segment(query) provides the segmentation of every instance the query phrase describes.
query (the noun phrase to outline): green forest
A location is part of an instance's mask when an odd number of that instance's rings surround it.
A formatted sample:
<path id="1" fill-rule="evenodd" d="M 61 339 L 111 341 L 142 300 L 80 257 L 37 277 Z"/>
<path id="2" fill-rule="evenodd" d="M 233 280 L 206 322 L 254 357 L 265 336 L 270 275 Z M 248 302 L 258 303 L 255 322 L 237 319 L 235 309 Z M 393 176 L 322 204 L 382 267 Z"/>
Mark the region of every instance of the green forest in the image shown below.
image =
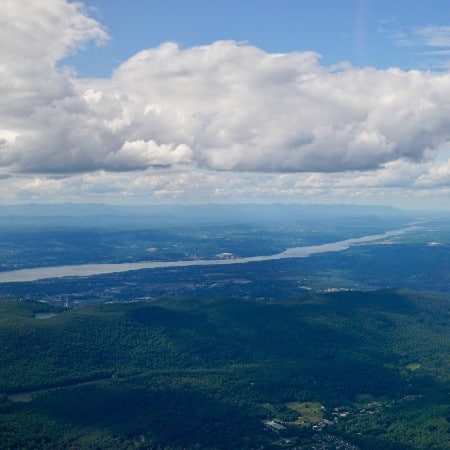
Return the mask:
<path id="1" fill-rule="evenodd" d="M 341 292 L 325 294 L 306 294 L 276 301 L 186 297 L 64 308 L 33 301 L 0 301 L 0 448 L 7 449 L 136 449 L 203 449 L 312 448 L 338 448 L 425 449 L 448 449 L 450 412 L 448 397 L 450 382 L 449 299 L 448 295 L 396 290 L 381 290 L 368 292 Z"/>

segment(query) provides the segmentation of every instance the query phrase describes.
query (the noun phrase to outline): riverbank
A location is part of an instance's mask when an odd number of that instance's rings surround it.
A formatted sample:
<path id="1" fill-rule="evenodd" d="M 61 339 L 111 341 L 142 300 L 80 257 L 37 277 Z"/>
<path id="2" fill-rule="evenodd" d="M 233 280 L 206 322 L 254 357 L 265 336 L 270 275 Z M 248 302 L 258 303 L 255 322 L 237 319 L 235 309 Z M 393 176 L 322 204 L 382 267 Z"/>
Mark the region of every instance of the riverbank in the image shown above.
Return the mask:
<path id="1" fill-rule="evenodd" d="M 0 283 L 19 282 L 30 282 L 44 279 L 70 277 L 81 277 L 146 269 L 155 269 L 179 267 L 242 264 L 253 262 L 268 261 L 289 258 L 302 258 L 321 253 L 343 251 L 356 244 L 362 244 L 401 235 L 407 232 L 417 229 L 417 226 L 410 226 L 405 228 L 388 231 L 382 234 L 370 235 L 329 243 L 313 246 L 294 247 L 277 254 L 272 255 L 227 259 L 199 260 L 184 260 L 159 262 L 153 261 L 148 261 L 131 263 L 109 264 L 93 264 L 71 265 L 47 267 L 0 272 Z"/>

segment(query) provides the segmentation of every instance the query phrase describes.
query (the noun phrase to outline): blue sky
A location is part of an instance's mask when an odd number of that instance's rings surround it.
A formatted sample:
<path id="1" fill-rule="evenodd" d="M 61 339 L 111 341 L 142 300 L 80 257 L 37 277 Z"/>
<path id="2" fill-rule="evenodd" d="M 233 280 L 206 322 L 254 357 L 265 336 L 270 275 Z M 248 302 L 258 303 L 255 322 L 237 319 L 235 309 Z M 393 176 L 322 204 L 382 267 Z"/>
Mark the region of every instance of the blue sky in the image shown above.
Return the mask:
<path id="1" fill-rule="evenodd" d="M 101 47 L 90 45 L 88 51 L 81 52 L 66 61 L 76 67 L 82 76 L 108 76 L 118 65 L 140 50 L 156 46 L 163 42 L 172 41 L 179 43 L 183 48 L 212 43 L 218 40 L 245 41 L 269 52 L 313 51 L 321 54 L 325 65 L 348 61 L 356 66 L 373 66 L 378 68 L 399 67 L 404 69 L 425 68 L 437 69 L 442 59 L 429 53 L 441 47 L 426 45 L 426 40 L 414 36 L 414 30 L 426 26 L 438 27 L 447 26 L 450 15 L 450 3 L 446 0 L 282 0 L 217 0 L 213 1 L 201 0 L 182 1 L 178 0 L 90 0 L 84 2 L 92 8 L 91 14 L 105 26 L 112 39 L 105 45 Z M 401 46 L 399 41 L 401 34 L 405 40 Z"/>
<path id="2" fill-rule="evenodd" d="M 335 203 L 376 204 L 450 210 L 450 2 L 446 0 L 335 0 L 181 1 L 107 0 L 24 2 L 3 0 L 0 23 L 0 198 L 3 203 L 97 202 L 126 204 L 159 203 Z"/>

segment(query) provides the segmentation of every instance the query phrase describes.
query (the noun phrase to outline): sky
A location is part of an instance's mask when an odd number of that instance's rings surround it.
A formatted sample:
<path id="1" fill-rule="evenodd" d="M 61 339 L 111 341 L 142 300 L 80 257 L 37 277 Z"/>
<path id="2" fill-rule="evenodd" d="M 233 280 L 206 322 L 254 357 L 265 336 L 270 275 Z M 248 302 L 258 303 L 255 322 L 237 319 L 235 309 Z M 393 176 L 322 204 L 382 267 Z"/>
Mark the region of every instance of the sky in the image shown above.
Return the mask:
<path id="1" fill-rule="evenodd" d="M 0 25 L 0 204 L 62 202 L 128 204 L 250 203 L 379 204 L 408 208 L 450 209 L 450 3 L 446 0 L 239 0 L 88 0 L 83 3 L 63 0 L 1 0 Z"/>

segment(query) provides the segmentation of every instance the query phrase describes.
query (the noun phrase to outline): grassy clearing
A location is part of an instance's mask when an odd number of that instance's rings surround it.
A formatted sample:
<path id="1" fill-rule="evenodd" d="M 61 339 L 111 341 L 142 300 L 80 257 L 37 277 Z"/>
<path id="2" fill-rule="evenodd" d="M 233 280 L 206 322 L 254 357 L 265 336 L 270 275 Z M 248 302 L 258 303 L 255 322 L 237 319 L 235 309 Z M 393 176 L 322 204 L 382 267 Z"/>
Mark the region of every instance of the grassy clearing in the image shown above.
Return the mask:
<path id="1" fill-rule="evenodd" d="M 413 364 L 408 364 L 406 367 L 406 369 L 413 372 L 418 370 L 422 368 L 421 364 L 415 363 L 411 363 Z"/>
<path id="2" fill-rule="evenodd" d="M 302 426 L 308 426 L 316 424 L 320 422 L 323 418 L 323 414 L 322 405 L 318 402 L 306 402 L 302 403 L 296 402 L 292 402 L 285 405 L 299 414 L 299 418 L 294 422 L 292 422 L 293 425 Z"/>

